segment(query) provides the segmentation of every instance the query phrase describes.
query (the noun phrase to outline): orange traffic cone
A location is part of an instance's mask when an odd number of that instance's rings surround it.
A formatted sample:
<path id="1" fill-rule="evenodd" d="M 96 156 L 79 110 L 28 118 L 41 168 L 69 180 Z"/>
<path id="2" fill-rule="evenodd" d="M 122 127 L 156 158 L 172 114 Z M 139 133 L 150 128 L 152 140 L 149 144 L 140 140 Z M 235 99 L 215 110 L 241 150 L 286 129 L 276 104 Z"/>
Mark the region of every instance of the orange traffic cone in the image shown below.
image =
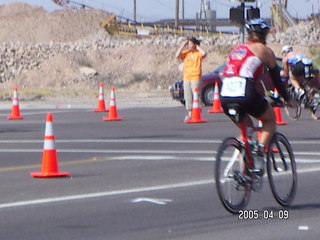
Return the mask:
<path id="1" fill-rule="evenodd" d="M 19 120 L 23 119 L 23 118 L 20 114 L 19 102 L 18 93 L 17 87 L 14 87 L 13 97 L 12 100 L 13 100 L 12 107 L 11 115 L 6 118 L 10 120 L 16 119 L 20 119 Z"/>
<path id="2" fill-rule="evenodd" d="M 118 118 L 116 103 L 115 91 L 115 87 L 113 86 L 111 87 L 110 104 L 108 117 L 104 117 L 103 120 L 106 121 L 119 121 L 124 119 L 119 117 Z"/>
<path id="3" fill-rule="evenodd" d="M 206 123 L 207 121 L 208 120 L 201 119 L 201 110 L 199 106 L 199 99 L 198 92 L 199 92 L 198 88 L 195 88 L 195 90 L 193 94 L 193 104 L 192 108 L 191 119 L 189 120 L 185 120 L 185 123 Z"/>
<path id="4" fill-rule="evenodd" d="M 104 93 L 104 85 L 102 81 L 100 84 L 99 93 L 98 104 L 98 108 L 92 110 L 95 112 L 104 112 L 108 111 L 105 106 Z"/>
<path id="5" fill-rule="evenodd" d="M 261 137 L 261 130 L 263 125 L 261 120 L 258 120 L 257 135 L 257 140 L 259 141 Z"/>
<path id="6" fill-rule="evenodd" d="M 282 116 L 280 107 L 274 106 L 273 109 L 275 113 L 276 119 L 276 124 L 279 125 L 285 125 L 288 123 L 282 120 Z M 274 98 L 278 98 L 279 96 L 277 89 L 275 87 L 274 94 Z"/>
<path id="7" fill-rule="evenodd" d="M 219 96 L 219 91 L 218 82 L 215 82 L 214 94 L 213 105 L 212 109 L 207 111 L 209 112 L 207 113 L 221 113 L 223 112 L 223 108 L 222 110 L 220 99 Z"/>
<path id="8" fill-rule="evenodd" d="M 42 167 L 41 172 L 31 172 L 30 175 L 34 177 L 42 178 L 55 177 L 63 177 L 68 176 L 71 174 L 67 172 L 59 172 L 58 168 L 58 164 L 57 153 L 55 147 L 55 137 L 53 133 L 53 117 L 51 113 L 48 113 L 46 119 L 45 135 L 44 140 L 44 146 L 42 160 Z"/>

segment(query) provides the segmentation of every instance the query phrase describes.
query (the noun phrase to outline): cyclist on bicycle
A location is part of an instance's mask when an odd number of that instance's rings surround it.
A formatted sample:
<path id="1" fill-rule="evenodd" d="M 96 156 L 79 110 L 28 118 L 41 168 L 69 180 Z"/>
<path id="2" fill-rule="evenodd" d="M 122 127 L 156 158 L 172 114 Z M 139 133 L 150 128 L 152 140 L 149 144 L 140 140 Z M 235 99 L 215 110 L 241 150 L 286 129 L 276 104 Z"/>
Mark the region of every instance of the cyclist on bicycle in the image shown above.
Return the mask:
<path id="1" fill-rule="evenodd" d="M 299 78 L 305 79 L 312 78 L 312 60 L 308 58 L 304 54 L 296 52 L 293 51 L 293 47 L 288 45 L 287 45 L 283 47 L 281 52 L 283 57 L 282 61 L 283 69 L 281 72 L 282 77 L 286 80 L 290 80 L 290 82 L 294 88 L 297 95 L 297 100 L 301 99 L 301 98 L 305 92 L 305 90 L 301 87 L 299 82 Z"/>
<path id="2" fill-rule="evenodd" d="M 235 47 L 229 56 L 229 60 L 222 74 L 223 80 L 220 95 L 222 106 L 226 115 L 227 115 L 233 120 L 231 115 L 228 111 L 231 105 L 237 104 L 245 118 L 240 120 L 245 122 L 249 127 L 253 128 L 253 124 L 251 116 L 262 121 L 263 125 L 259 142 L 258 156 L 263 160 L 264 148 L 268 144 L 276 130 L 275 116 L 273 108 L 264 97 L 255 89 L 258 82 L 259 75 L 263 72 L 264 64 L 270 69 L 270 74 L 274 84 L 280 94 L 287 103 L 292 106 L 297 106 L 297 102 L 291 99 L 287 92 L 285 87 L 282 82 L 280 76 L 280 71 L 276 63 L 276 58 L 272 49 L 266 46 L 266 39 L 270 28 L 267 22 L 261 19 L 252 19 L 245 25 L 248 35 L 248 41 Z"/>

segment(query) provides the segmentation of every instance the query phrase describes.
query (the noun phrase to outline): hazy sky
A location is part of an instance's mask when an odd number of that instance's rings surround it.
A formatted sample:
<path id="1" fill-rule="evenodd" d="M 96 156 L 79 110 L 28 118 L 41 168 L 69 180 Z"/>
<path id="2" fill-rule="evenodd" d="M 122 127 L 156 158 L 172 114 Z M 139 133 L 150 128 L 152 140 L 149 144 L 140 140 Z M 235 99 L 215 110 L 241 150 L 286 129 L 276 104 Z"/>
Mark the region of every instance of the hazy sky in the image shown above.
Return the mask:
<path id="1" fill-rule="evenodd" d="M 175 0 L 136 0 L 137 4 L 137 20 L 143 22 L 175 17 Z M 133 17 L 133 0 L 73 0 L 73 1 L 91 6 L 92 7 L 101 9 L 132 19 Z M 320 0 L 288 0 L 288 9 L 292 16 L 300 18 L 305 18 L 312 13 L 319 13 L 319 4 Z M 227 18 L 229 15 L 229 11 L 230 7 L 234 7 L 240 4 L 234 0 L 211 0 L 210 2 L 212 10 L 216 10 L 218 18 Z M 16 2 L 23 2 L 32 5 L 43 6 L 48 12 L 62 9 L 51 0 L 0 0 L 0 5 Z M 202 0 L 185 0 L 185 18 L 195 18 L 195 14 L 200 11 Z M 270 7 L 272 0 L 256 0 L 261 7 L 261 17 L 270 17 Z M 256 6 L 256 4 L 252 4 L 251 5 Z M 206 3 L 208 0 L 204 0 Z"/>

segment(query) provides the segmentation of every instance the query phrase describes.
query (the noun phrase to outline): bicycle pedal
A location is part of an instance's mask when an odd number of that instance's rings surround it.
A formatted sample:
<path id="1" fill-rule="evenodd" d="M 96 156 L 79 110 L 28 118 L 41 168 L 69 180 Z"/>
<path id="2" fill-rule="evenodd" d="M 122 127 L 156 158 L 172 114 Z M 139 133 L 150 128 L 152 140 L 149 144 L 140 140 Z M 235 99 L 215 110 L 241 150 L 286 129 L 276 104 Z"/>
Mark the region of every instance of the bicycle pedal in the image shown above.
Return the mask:
<path id="1" fill-rule="evenodd" d="M 260 175 L 261 171 L 262 172 L 264 171 L 261 169 L 249 169 L 248 171 L 251 173 L 258 175 Z"/>
<path id="2" fill-rule="evenodd" d="M 251 178 L 248 176 L 243 174 L 239 171 L 235 171 L 234 175 L 233 176 L 234 180 L 238 183 L 242 185 L 246 184 L 250 182 L 251 182 Z"/>

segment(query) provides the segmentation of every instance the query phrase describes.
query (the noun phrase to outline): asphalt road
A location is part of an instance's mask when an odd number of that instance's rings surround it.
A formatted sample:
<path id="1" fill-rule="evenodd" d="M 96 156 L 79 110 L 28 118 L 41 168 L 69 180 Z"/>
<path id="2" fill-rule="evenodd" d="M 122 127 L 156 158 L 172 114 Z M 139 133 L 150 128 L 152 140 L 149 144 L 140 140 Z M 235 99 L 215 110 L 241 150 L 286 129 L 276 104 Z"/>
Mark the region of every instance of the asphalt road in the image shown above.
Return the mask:
<path id="1" fill-rule="evenodd" d="M 141 108 L 119 109 L 118 114 L 125 119 L 119 122 L 106 122 L 101 120 L 107 113 L 93 113 L 91 109 L 61 110 L 26 110 L 22 113 L 24 120 L 7 120 L 8 111 L 0 111 L 0 178 L 1 184 L 0 207 L 0 239 L 47 240 L 67 239 L 72 240 L 105 240 L 182 239 L 186 240 L 239 239 L 319 239 L 320 233 L 319 222 L 320 204 L 319 181 L 320 183 L 319 134 L 320 123 L 312 120 L 305 113 L 299 121 L 278 127 L 279 132 L 285 134 L 294 148 L 298 169 L 298 191 L 293 206 L 288 209 L 288 219 L 279 219 L 284 210 L 279 206 L 273 198 L 266 179 L 262 193 L 253 193 L 248 209 L 256 210 L 262 215 L 267 210 L 277 215 L 277 219 L 244 220 L 225 211 L 219 200 L 215 189 L 213 172 L 215 155 L 221 140 L 228 136 L 235 136 L 239 132 L 223 114 L 209 114 L 204 111 L 202 117 L 208 119 L 208 123 L 200 124 L 185 124 L 182 120 L 186 111 L 181 107 L 170 108 Z M 30 176 L 30 172 L 40 171 L 46 115 L 48 111 L 53 113 L 54 120 L 53 124 L 60 171 L 66 171 L 71 173 L 70 177 L 37 179 Z"/>

